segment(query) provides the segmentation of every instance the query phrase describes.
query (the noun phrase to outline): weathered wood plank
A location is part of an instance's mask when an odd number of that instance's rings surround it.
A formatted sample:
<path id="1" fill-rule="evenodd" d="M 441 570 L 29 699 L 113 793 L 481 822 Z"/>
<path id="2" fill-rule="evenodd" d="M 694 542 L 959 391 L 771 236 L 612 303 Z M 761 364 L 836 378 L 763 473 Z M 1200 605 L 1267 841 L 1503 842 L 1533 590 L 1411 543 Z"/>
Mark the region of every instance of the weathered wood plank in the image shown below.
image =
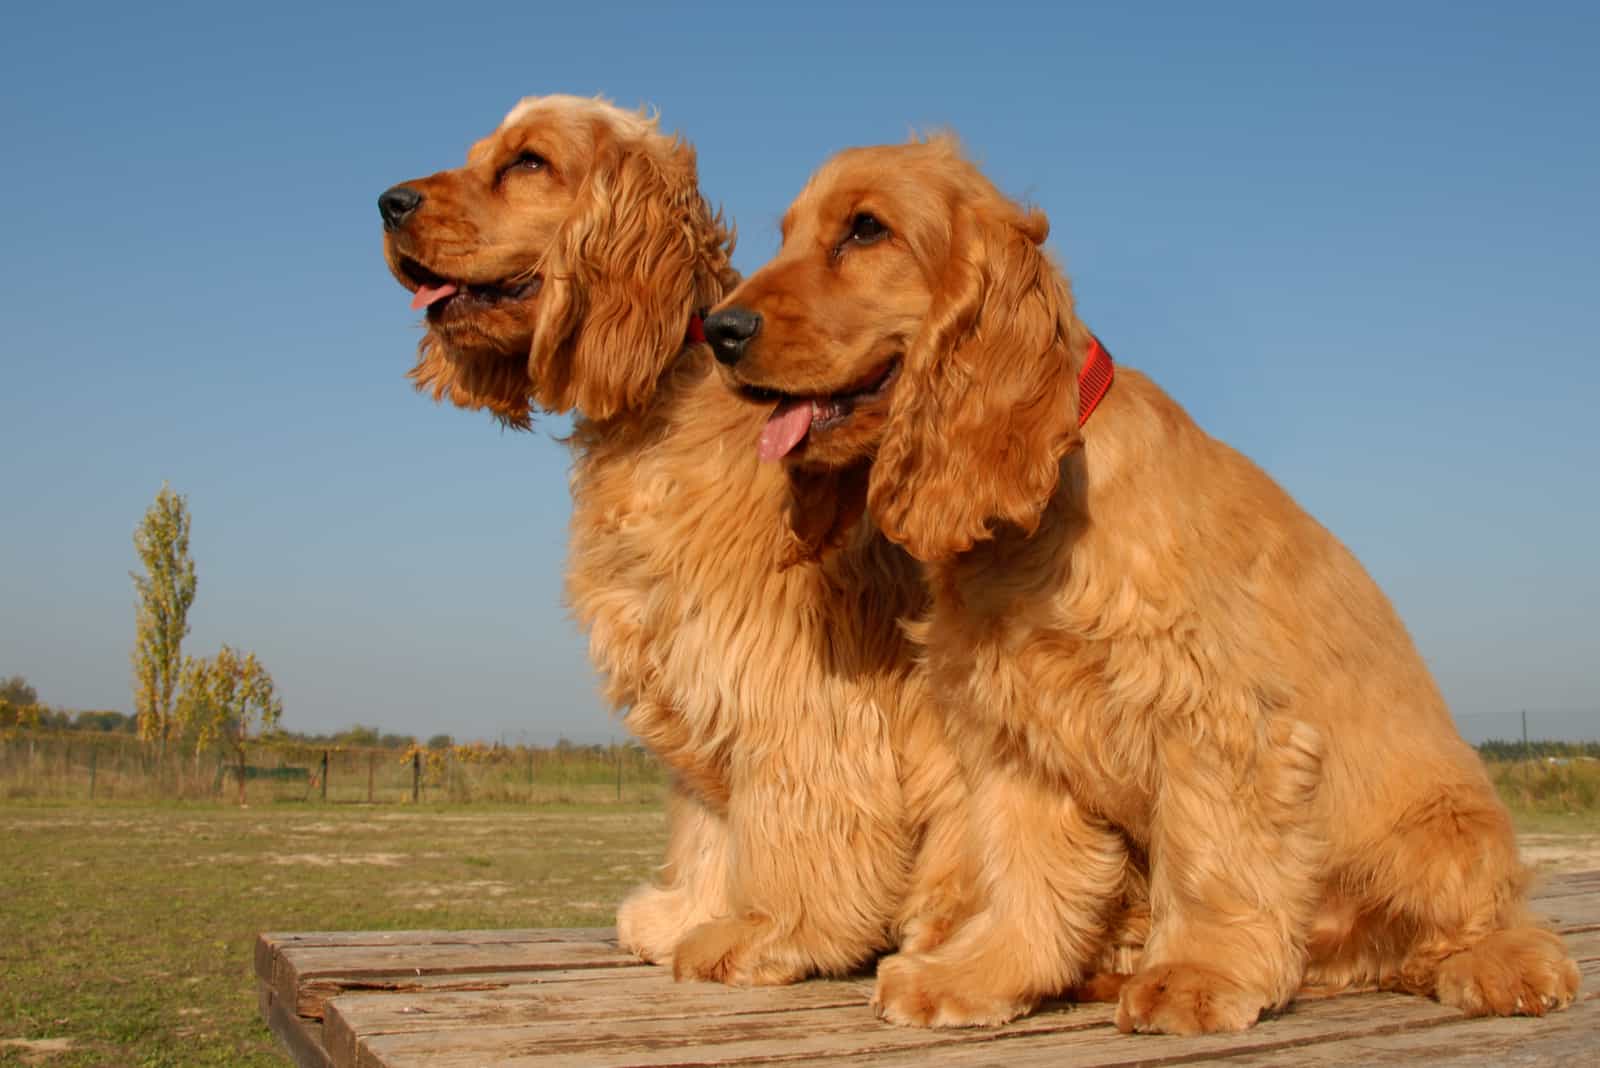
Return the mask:
<path id="1" fill-rule="evenodd" d="M 954 1046 L 917 1056 L 904 1053 L 830 1061 L 841 1068 L 966 1068 L 1003 1063 L 1009 1068 L 1059 1068 L 1063 1063 L 1104 1068 L 1200 1063 L 1271 1065 L 1433 1063 L 1431 1051 L 1439 1047 L 1460 1052 L 1477 1049 L 1480 1038 L 1519 1048 L 1529 1057 L 1522 1064 L 1571 1066 L 1571 1062 L 1542 1057 L 1545 1034 L 1560 1048 L 1588 1030 L 1592 1041 L 1598 1007 L 1592 998 L 1560 1014 L 1540 1019 L 1472 1020 L 1425 999 L 1389 994 L 1365 994 L 1313 1001 L 1244 1033 L 1184 1038 L 1164 1035 L 1122 1035 L 1110 1027 L 1050 1036 L 1025 1036 L 996 1042 L 986 1048 L 976 1045 Z M 1328 1060 L 1314 1059 L 1317 1051 L 1343 1044 L 1345 1049 Z"/>
<path id="2" fill-rule="evenodd" d="M 982 1031 L 942 1032 L 893 1028 L 874 1019 L 863 1003 L 808 1010 L 737 1013 L 720 1018 L 661 1014 L 674 993 L 669 988 L 656 1016 L 647 1011 L 622 1018 L 595 1006 L 591 1028 L 574 1027 L 571 1015 L 509 1024 L 497 1019 L 494 1011 L 515 1003 L 501 1001 L 465 1029 L 434 1020 L 413 1020 L 403 1029 L 371 1034 L 342 1033 L 347 1044 L 334 1055 L 336 1068 L 398 1068 L 435 1063 L 443 1068 L 489 1061 L 506 1065 L 724 1065 L 774 1063 L 802 1059 L 880 1066 L 979 1065 L 1001 1059 L 1014 1068 L 1054 1066 L 1065 1053 L 1083 1064 L 1159 1063 L 1293 1048 L 1350 1037 L 1382 1037 L 1464 1021 L 1459 1012 L 1425 999 L 1386 993 L 1311 1000 L 1243 1035 L 1189 1039 L 1166 1036 L 1121 1036 L 1112 1028 L 1113 1007 L 1102 1005 L 1050 1009 L 1004 1028 Z M 1520 1020 L 1522 1036 L 1535 1041 L 1547 1021 Z M 731 1007 L 750 992 L 711 989 Z M 1591 987 L 1600 971 L 1600 959 L 1590 958 L 1585 969 Z M 1600 954 L 1600 936 L 1573 951 Z M 793 996 L 805 986 L 769 993 Z"/>
<path id="3" fill-rule="evenodd" d="M 1187 1039 L 1116 1034 L 1110 1006 L 1054 1007 L 997 1030 L 942 1032 L 897 1029 L 876 1021 L 866 1004 L 872 979 L 808 983 L 789 988 L 737 990 L 710 984 L 674 984 L 666 970 L 641 964 L 618 948 L 610 929 L 546 930 L 268 933 L 254 947 L 262 1014 L 298 1064 L 319 1068 L 406 1068 L 411 1065 L 751 1065 L 817 1061 L 889 1068 L 1005 1063 L 1013 1068 L 1076 1063 L 1095 1066 L 1223 1061 L 1251 1066 L 1294 1061 L 1300 1067 L 1402 1059 L 1483 1068 L 1490 1064 L 1581 1064 L 1600 1040 L 1600 872 L 1553 876 L 1534 889 L 1532 908 L 1559 929 L 1585 975 L 1585 1001 L 1545 1020 L 1469 1021 L 1429 1000 L 1377 994 L 1302 1000 L 1292 1011 L 1242 1035 Z"/>
<path id="4" fill-rule="evenodd" d="M 406 975 L 372 977 L 326 976 L 307 978 L 300 983 L 301 1000 L 313 995 L 323 1001 L 346 994 L 380 994 L 389 993 L 425 996 L 431 991 L 497 990 L 522 986 L 601 981 L 609 989 L 625 989 L 632 984 L 651 979 L 657 970 L 649 966 L 598 969 L 586 968 L 498 972 L 462 972 L 437 975 Z"/>
<path id="5" fill-rule="evenodd" d="M 1566 873 L 1536 887 L 1530 898 L 1530 907 L 1535 914 L 1543 918 L 1556 930 L 1563 931 L 1600 925 L 1600 872 Z"/>
<path id="6" fill-rule="evenodd" d="M 1600 892 L 1592 896 L 1579 896 L 1541 901 L 1534 904 L 1532 911 L 1552 929 L 1561 934 L 1600 927 Z"/>
<path id="7" fill-rule="evenodd" d="M 1145 1063 L 1294 1047 L 1350 1034 L 1387 1034 L 1459 1020 L 1459 1014 L 1429 1001 L 1391 994 L 1320 1000 L 1244 1034 L 1197 1039 L 1120 1035 L 1113 1030 L 1109 1005 L 1043 1013 L 1007 1027 L 989 1031 L 941 1032 L 897 1029 L 870 1019 L 860 1010 L 837 1010 L 743 1017 L 701 1022 L 641 1021 L 628 1025 L 599 1017 L 596 1028 L 493 1027 L 469 1032 L 374 1036 L 364 1042 L 355 1064 L 365 1068 L 398 1068 L 431 1063 L 445 1068 L 489 1061 L 502 1065 L 643 1066 L 763 1064 L 801 1059 L 889 1066 L 978 1065 L 1003 1060 L 1008 1066 L 1055 1066 L 1068 1054 L 1076 1064 Z"/>
<path id="8" fill-rule="evenodd" d="M 1537 876 L 1530 889 L 1530 897 L 1536 899 L 1543 896 L 1558 895 L 1574 892 L 1591 892 L 1600 889 L 1600 869 L 1588 871 L 1559 873 Z"/>
<path id="9" fill-rule="evenodd" d="M 735 988 L 713 983 L 674 981 L 669 968 L 642 968 L 627 984 L 617 984 L 608 973 L 589 972 L 561 983 L 543 984 L 529 976 L 520 984 L 480 990 L 432 990 L 422 993 L 374 993 L 339 997 L 329 1002 L 330 1017 L 335 1010 L 343 1021 L 363 1033 L 432 1029 L 442 1027 L 595 1018 L 614 1020 L 782 1011 L 810 1008 L 868 1006 L 873 984 L 870 978 L 847 980 L 814 980 L 788 987 Z M 443 1023 L 417 1020 L 422 1015 Z"/>
<path id="10" fill-rule="evenodd" d="M 615 928 L 570 928 L 562 929 L 355 931 L 301 932 L 265 932 L 258 937 L 258 948 L 270 954 L 273 947 L 314 946 L 385 946 L 569 941 L 567 942 L 615 941 Z M 1600 893 L 1600 871 L 1573 873 L 1563 873 L 1545 878 L 1536 883 L 1531 897 L 1535 904 L 1547 899 Z"/>
<path id="11" fill-rule="evenodd" d="M 796 987 L 740 991 L 709 984 L 674 984 L 666 969 L 646 968 L 628 973 L 631 981 L 621 990 L 611 973 L 569 972 L 562 983 L 546 989 L 529 989 L 540 980 L 522 976 L 496 984 L 493 976 L 478 977 L 477 991 L 419 990 L 393 994 L 363 994 L 335 999 L 326 1004 L 325 1039 L 336 1066 L 355 1064 L 354 1049 L 365 1036 L 522 1024 L 532 1021 L 589 1020 L 604 1026 L 622 1019 L 662 1019 L 707 1015 L 793 1011 L 804 1008 L 858 1008 L 865 1012 L 871 989 L 870 978 L 843 982 L 810 982 Z M 1567 937 L 1568 950 L 1579 960 L 1600 960 L 1600 930 Z"/>
<path id="12" fill-rule="evenodd" d="M 1600 999 L 1590 998 L 1559 1014 L 1536 1021 L 1516 1018 L 1460 1021 L 1394 1035 L 1343 1038 L 1293 1049 L 1295 1068 L 1347 1068 L 1351 1065 L 1408 1063 L 1443 1068 L 1588 1068 L 1600 1060 Z M 1284 1051 L 1263 1051 L 1228 1059 L 1229 1068 L 1277 1068 L 1285 1063 Z"/>
<path id="13" fill-rule="evenodd" d="M 640 981 L 652 979 L 658 969 L 641 964 L 637 967 L 620 967 L 488 972 L 461 972 L 437 975 L 417 975 L 413 972 L 387 976 L 318 976 L 302 979 L 298 985 L 298 1004 L 309 1017 L 320 1019 L 324 1014 L 327 1000 L 344 995 L 400 994 L 423 998 L 433 991 L 480 991 L 581 982 L 601 982 L 607 990 L 621 991 Z"/>
<path id="14" fill-rule="evenodd" d="M 263 1019 L 299 1068 L 333 1068 L 333 1064 L 326 1050 L 323 1029 L 320 1023 L 303 1018 L 293 1011 L 291 1006 L 279 1000 L 270 985 L 258 981 L 258 1003 Z"/>
<path id="15" fill-rule="evenodd" d="M 257 978 L 270 983 L 275 977 L 275 959 L 281 950 L 296 948 L 390 947 L 449 945 L 576 943 L 615 943 L 615 928 L 572 928 L 566 929 L 448 930 L 330 932 L 264 933 L 257 936 L 254 953 L 254 967 Z"/>
<path id="16" fill-rule="evenodd" d="M 824 1009 L 868 1013 L 871 980 L 815 981 L 788 987 L 740 990 L 708 983 L 676 983 L 666 968 L 650 968 L 645 978 L 620 986 L 604 974 L 539 988 L 531 984 L 474 992 L 431 992 L 422 997 L 402 995 L 355 995 L 337 998 L 326 1004 L 324 1041 L 336 1068 L 357 1064 L 359 1042 L 373 1035 L 446 1031 L 521 1024 L 558 1025 L 562 1032 L 608 1031 L 622 1021 L 700 1021 L 719 1016 L 746 1016 Z"/>
<path id="17" fill-rule="evenodd" d="M 1580 971 L 1584 963 L 1600 959 L 1600 927 L 1592 927 L 1563 935 L 1563 942 L 1573 959 L 1580 962 Z"/>
<path id="18" fill-rule="evenodd" d="M 271 980 L 273 955 L 279 949 L 319 947 L 382 947 L 577 942 L 615 942 L 615 932 L 613 928 L 577 929 L 452 930 L 264 933 L 258 937 L 255 956 L 256 976 Z M 1532 901 L 1539 911 L 1551 914 L 1567 927 L 1600 923 L 1600 871 L 1554 875 L 1536 886 Z M 1556 899 L 1585 896 L 1597 898 L 1589 909 L 1583 903 Z"/>
<path id="19" fill-rule="evenodd" d="M 1534 899 L 1580 893 L 1591 893 L 1600 891 L 1600 870 L 1590 871 L 1561 873 L 1545 877 L 1537 877 L 1531 889 L 1530 897 Z"/>
<path id="20" fill-rule="evenodd" d="M 348 931 L 283 933 L 269 932 L 259 935 L 260 939 L 273 945 L 307 947 L 329 947 L 346 946 L 521 943 L 616 941 L 615 927 L 594 928 L 482 929 L 455 930 L 441 929 L 394 931 Z"/>
<path id="21" fill-rule="evenodd" d="M 848 1007 L 693 1018 L 616 1020 L 596 1019 L 596 1027 L 580 1028 L 561 1022 L 370 1036 L 362 1039 L 355 1065 L 361 1068 L 404 1068 L 432 1064 L 445 1068 L 486 1063 L 509 1066 L 560 1065 L 564 1068 L 601 1068 L 614 1065 L 717 1065 L 791 1060 L 830 1062 L 854 1054 L 930 1049 L 980 1036 L 1064 1033 L 1078 1028 L 1109 1025 L 1111 1006 L 1098 1005 L 1070 1013 L 1040 1013 L 991 1032 L 944 1032 L 897 1028 L 878 1021 L 864 1004 Z M 917 1063 L 929 1063 L 925 1053 Z"/>
<path id="22" fill-rule="evenodd" d="M 583 942 L 556 941 L 402 946 L 383 945 L 317 946 L 286 946 L 277 948 L 272 957 L 272 986 L 281 999 L 296 1006 L 301 1015 L 321 1018 L 321 1000 L 307 986 L 307 980 L 332 976 L 357 979 L 402 977 L 462 973 L 522 972 L 580 968 L 644 968 L 636 957 L 619 949 L 614 942 L 587 941 Z"/>

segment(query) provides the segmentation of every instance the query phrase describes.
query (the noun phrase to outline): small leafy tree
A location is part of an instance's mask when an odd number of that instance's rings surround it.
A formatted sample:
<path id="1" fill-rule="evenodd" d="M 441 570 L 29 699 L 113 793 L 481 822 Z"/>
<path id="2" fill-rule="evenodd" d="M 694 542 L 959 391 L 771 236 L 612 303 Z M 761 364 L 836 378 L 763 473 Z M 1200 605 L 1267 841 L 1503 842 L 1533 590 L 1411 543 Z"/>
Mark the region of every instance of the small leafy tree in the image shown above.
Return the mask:
<path id="1" fill-rule="evenodd" d="M 14 675 L 0 681 L 0 700 L 14 706 L 38 705 L 37 690 L 21 675 Z"/>
<path id="2" fill-rule="evenodd" d="M 381 734 L 379 728 L 375 726 L 371 727 L 360 725 L 354 725 L 339 733 L 334 737 L 338 743 L 351 747 L 377 747 L 381 739 Z"/>
<path id="3" fill-rule="evenodd" d="M 159 743 L 163 760 L 174 722 L 174 699 L 183 665 L 181 645 L 189 630 L 187 615 L 196 593 L 195 567 L 189 551 L 190 518 L 185 499 L 165 484 L 135 531 L 134 544 L 146 573 L 131 573 L 138 595 L 136 610 L 136 639 L 132 656 L 135 708 L 142 740 Z"/>
<path id="4" fill-rule="evenodd" d="M 204 750 L 219 745 L 230 750 L 237 765 L 240 803 L 245 801 L 246 747 L 254 725 L 264 731 L 276 727 L 283 710 L 272 679 L 253 653 L 240 654 L 225 643 L 217 655 L 209 659 L 186 659 L 182 674 L 183 682 L 177 717 L 181 733 L 194 738 L 196 763 Z"/>
<path id="5" fill-rule="evenodd" d="M 0 727 L 19 727 L 30 728 L 40 726 L 43 719 L 50 715 L 50 710 L 39 703 L 36 689 L 21 675 L 14 675 L 0 680 Z"/>
<path id="6" fill-rule="evenodd" d="M 18 727 L 29 728 L 38 727 L 46 710 L 36 703 L 24 704 L 14 703 L 5 697 L 0 697 L 0 727 Z"/>
<path id="7" fill-rule="evenodd" d="M 74 729 L 107 733 L 120 732 L 130 732 L 135 728 L 136 719 L 114 710 L 83 710 L 76 713 L 73 722 Z"/>

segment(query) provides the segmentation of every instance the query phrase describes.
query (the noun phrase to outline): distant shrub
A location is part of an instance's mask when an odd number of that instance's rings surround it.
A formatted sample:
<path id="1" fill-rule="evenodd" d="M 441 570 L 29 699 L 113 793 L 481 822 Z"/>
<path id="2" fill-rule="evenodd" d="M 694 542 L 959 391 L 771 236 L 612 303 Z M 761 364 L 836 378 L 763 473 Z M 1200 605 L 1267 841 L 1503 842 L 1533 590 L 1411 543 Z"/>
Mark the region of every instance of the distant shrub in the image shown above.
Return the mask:
<path id="1" fill-rule="evenodd" d="M 1543 759 L 1524 761 L 1489 761 L 1488 767 L 1498 791 L 1509 806 L 1518 809 L 1546 812 L 1587 812 L 1600 810 L 1600 760 L 1593 757 L 1547 757 Z"/>

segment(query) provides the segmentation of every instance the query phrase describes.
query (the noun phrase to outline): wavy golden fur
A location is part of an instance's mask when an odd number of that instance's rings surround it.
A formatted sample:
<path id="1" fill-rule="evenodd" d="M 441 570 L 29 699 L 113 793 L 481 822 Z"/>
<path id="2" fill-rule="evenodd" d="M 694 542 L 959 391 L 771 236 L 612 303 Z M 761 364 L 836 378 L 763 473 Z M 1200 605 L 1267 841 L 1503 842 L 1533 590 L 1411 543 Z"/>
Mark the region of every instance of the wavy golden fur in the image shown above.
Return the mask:
<path id="1" fill-rule="evenodd" d="M 571 540 L 566 591 L 614 708 L 626 711 L 626 723 L 675 773 L 667 856 L 658 881 L 634 892 L 618 911 L 620 940 L 649 961 L 672 962 L 679 976 L 743 983 L 783 983 L 816 973 L 842 974 L 895 944 L 932 948 L 963 908 L 960 856 L 963 787 L 897 620 L 921 612 L 926 598 L 914 561 L 863 523 L 835 538 L 836 481 L 793 483 L 817 502 L 820 521 L 797 543 L 783 520 L 796 498 L 783 469 L 759 463 L 753 448 L 763 417 L 721 388 L 705 345 L 684 342 L 690 315 L 707 308 L 737 281 L 728 261 L 732 238 L 698 192 L 693 151 L 645 118 L 596 101 L 550 96 L 526 100 L 470 152 L 466 164 L 385 193 L 386 257 L 397 278 L 427 306 L 427 331 L 412 376 L 421 390 L 525 427 L 534 408 L 574 412 Z M 823 563 L 814 558 L 831 537 L 840 547 Z"/>
<path id="2" fill-rule="evenodd" d="M 1147 869 L 1153 928 L 1138 970 L 1121 988 L 1117 1023 L 1125 1030 L 1187 1033 L 1244 1029 L 1309 983 L 1335 988 L 1365 983 L 1435 996 L 1470 1013 L 1539 1014 L 1571 1002 L 1579 976 L 1555 936 L 1532 925 L 1523 908 L 1525 880 L 1508 817 L 1391 606 L 1351 554 L 1251 462 L 1206 434 L 1151 381 L 1126 366 L 1080 431 L 1075 383 L 1090 340 L 1064 278 L 1041 249 L 1048 223 L 1004 198 L 946 139 L 844 152 L 816 174 L 785 217 L 783 249 L 723 303 L 760 316 L 758 329 L 729 360 L 731 384 L 745 396 L 779 403 L 774 420 L 808 400 L 817 415 L 784 461 L 815 476 L 871 460 L 867 506 L 882 530 L 924 561 L 934 605 L 914 632 L 974 791 L 971 854 L 982 870 L 982 909 L 934 951 L 905 951 L 881 963 L 874 1002 L 890 1021 L 920 1025 L 995 1024 L 1080 980 L 1132 878 Z"/>

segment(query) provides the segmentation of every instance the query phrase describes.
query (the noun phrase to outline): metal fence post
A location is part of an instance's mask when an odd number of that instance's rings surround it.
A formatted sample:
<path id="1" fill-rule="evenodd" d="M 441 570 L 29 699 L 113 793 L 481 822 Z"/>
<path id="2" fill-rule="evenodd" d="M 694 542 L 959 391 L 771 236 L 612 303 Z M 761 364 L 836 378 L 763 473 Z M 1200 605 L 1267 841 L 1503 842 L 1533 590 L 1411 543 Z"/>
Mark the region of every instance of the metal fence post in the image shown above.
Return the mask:
<path id="1" fill-rule="evenodd" d="M 413 805 L 419 803 L 420 795 L 421 773 L 421 757 L 420 752 L 413 753 L 412 769 L 413 773 L 412 796 Z"/>
<path id="2" fill-rule="evenodd" d="M 326 802 L 328 789 L 328 780 L 330 767 L 329 752 L 325 749 L 322 754 L 321 763 L 321 773 L 320 784 L 321 800 Z"/>

